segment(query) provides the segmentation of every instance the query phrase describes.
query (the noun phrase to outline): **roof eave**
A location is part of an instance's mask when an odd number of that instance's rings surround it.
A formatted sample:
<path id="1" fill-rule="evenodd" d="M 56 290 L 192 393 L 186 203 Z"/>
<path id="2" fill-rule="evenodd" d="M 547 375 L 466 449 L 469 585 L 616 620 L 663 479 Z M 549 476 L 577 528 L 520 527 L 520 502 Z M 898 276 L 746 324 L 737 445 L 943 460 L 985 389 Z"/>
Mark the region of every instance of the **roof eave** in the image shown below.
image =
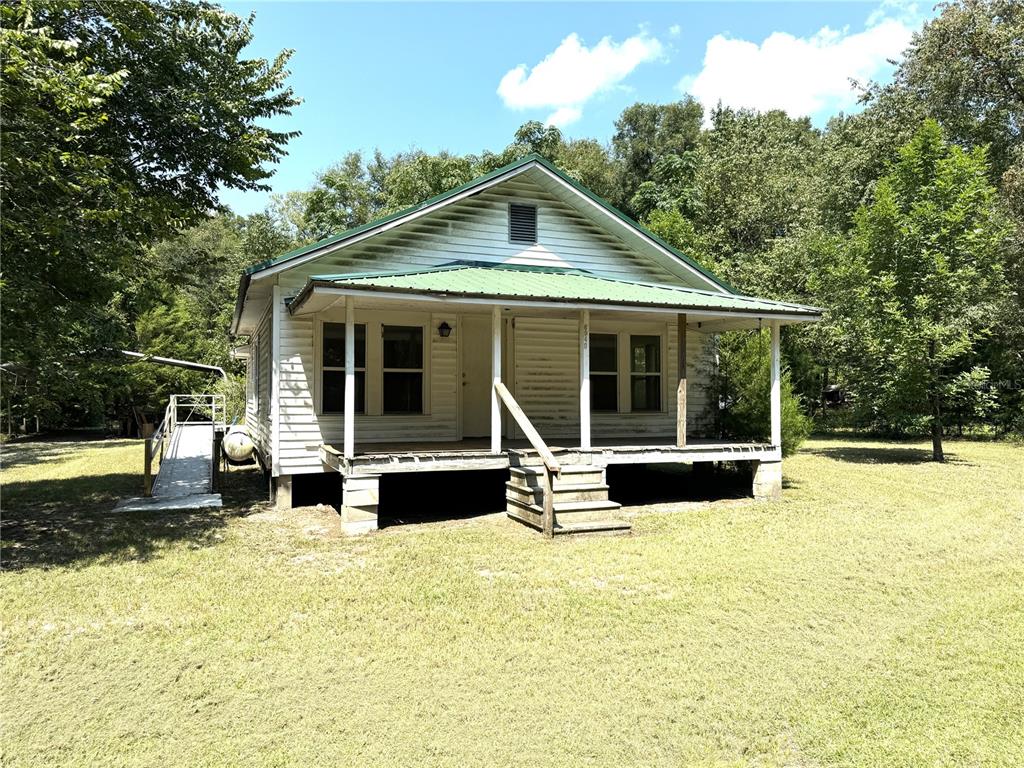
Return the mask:
<path id="1" fill-rule="evenodd" d="M 816 322 L 822 319 L 823 309 L 801 305 L 783 306 L 776 308 L 737 309 L 717 308 L 679 303 L 633 303 L 607 299 L 589 299 L 583 300 L 552 296 L 548 297 L 528 297 L 511 294 L 491 294 L 476 292 L 434 292 L 415 288 L 363 285 L 351 285 L 339 286 L 333 281 L 309 280 L 300 292 L 286 302 L 290 314 L 294 315 L 317 289 L 339 296 L 369 294 L 384 298 L 389 294 L 407 298 L 419 297 L 423 300 L 501 304 L 513 306 L 608 308 L 614 308 L 626 311 L 649 311 L 686 313 L 753 318 L 770 317 L 788 320 L 792 322 Z"/>

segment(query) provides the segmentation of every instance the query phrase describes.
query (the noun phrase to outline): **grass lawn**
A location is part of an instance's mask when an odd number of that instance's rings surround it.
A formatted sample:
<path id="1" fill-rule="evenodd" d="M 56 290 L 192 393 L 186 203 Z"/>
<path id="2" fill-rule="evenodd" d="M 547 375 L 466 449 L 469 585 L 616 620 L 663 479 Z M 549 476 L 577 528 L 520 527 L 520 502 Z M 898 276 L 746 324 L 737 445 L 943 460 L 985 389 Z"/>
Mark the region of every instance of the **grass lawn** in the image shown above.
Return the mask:
<path id="1" fill-rule="evenodd" d="M 229 474 L 224 511 L 115 515 L 112 500 L 138 491 L 142 449 L 137 441 L 3 446 L 4 573 L 0 576 L 2 765 L 161 766 L 422 765 L 1019 766 L 1024 764 L 1024 447 L 997 443 L 950 441 L 947 465 L 929 463 L 927 444 L 815 439 L 785 465 L 785 500 L 768 504 L 739 500 L 635 508 L 633 536 L 547 541 L 497 514 L 457 523 L 396 527 L 353 541 L 331 535 L 329 514 L 307 508 L 278 514 L 261 501 L 262 481 L 251 471 Z"/>

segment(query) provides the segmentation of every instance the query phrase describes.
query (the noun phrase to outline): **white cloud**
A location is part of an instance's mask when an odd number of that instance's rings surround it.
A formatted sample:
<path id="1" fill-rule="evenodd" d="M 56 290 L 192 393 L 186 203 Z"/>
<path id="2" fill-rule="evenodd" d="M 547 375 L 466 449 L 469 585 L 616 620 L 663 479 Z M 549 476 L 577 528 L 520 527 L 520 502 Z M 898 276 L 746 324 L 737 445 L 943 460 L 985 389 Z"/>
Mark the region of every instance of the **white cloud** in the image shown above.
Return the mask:
<path id="1" fill-rule="evenodd" d="M 679 24 L 675 24 L 669 27 L 669 35 L 673 37 L 677 37 L 681 32 L 681 27 Z"/>
<path id="2" fill-rule="evenodd" d="M 616 44 L 609 36 L 604 38 L 591 48 L 587 48 L 575 32 L 563 39 L 557 48 L 531 69 L 524 63 L 508 71 L 500 81 L 497 92 L 507 107 L 518 110 L 537 108 L 554 109 L 547 119 L 548 124 L 560 126 L 568 125 L 581 117 L 583 105 L 592 97 L 617 85 L 642 63 L 658 58 L 662 52 L 662 45 L 658 40 L 641 33 Z"/>
<path id="3" fill-rule="evenodd" d="M 873 13 L 864 32 L 850 33 L 847 28 L 839 31 L 825 27 L 810 37 L 802 38 L 776 31 L 759 43 L 717 35 L 707 42 L 702 72 L 682 78 L 678 89 L 693 95 L 709 109 L 721 101 L 724 106 L 753 108 L 758 110 L 783 109 L 792 116 L 825 116 L 855 107 L 857 96 L 849 80 L 866 81 L 884 76 L 892 69 L 887 60 L 898 58 L 909 43 L 916 24 L 909 17 L 914 11 L 904 5 L 898 19 L 884 13 L 886 6 Z"/>
<path id="4" fill-rule="evenodd" d="M 560 107 L 550 114 L 546 120 L 547 124 L 560 128 L 570 124 L 578 120 L 582 115 L 582 110 L 577 107 Z"/>

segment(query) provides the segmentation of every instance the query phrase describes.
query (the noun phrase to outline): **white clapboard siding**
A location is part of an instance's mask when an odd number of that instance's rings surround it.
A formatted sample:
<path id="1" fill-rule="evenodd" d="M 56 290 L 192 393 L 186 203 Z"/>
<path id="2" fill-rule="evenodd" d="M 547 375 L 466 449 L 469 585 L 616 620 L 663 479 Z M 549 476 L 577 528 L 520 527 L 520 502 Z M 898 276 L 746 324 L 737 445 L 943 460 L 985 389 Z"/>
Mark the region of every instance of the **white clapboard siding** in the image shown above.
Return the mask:
<path id="1" fill-rule="evenodd" d="M 685 284 L 661 266 L 629 248 L 620 240 L 599 228 L 573 208 L 558 200 L 539 186 L 528 181 L 512 180 L 477 195 L 450 205 L 420 219 L 281 273 L 279 277 L 284 295 L 289 296 L 298 292 L 311 275 L 427 268 L 460 261 L 582 269 L 601 276 L 675 284 Z M 538 204 L 538 244 L 529 246 L 508 242 L 508 205 L 512 200 Z"/>
<path id="2" fill-rule="evenodd" d="M 260 454 L 269 459 L 271 446 L 270 436 L 271 345 L 269 320 L 270 316 L 269 309 L 249 339 L 251 353 L 247 363 L 247 392 L 245 422 L 248 432 Z"/>
<path id="3" fill-rule="evenodd" d="M 428 268 L 459 261 L 572 268 L 607 277 L 672 284 L 688 284 L 657 263 L 629 247 L 535 183 L 517 177 L 395 229 L 281 272 L 276 278 L 284 297 L 294 296 L 312 275 Z M 318 325 L 326 316 L 338 321 L 340 306 L 322 315 L 297 317 L 281 313 L 280 339 L 270 340 L 269 312 L 255 334 L 259 359 L 254 413 L 248 407 L 246 418 L 258 447 L 267 455 L 272 444 L 270 414 L 271 350 L 278 362 L 279 452 L 275 466 L 281 475 L 323 471 L 318 452 L 321 443 L 340 445 L 343 441 L 343 416 L 318 413 Z M 517 399 L 544 438 L 575 445 L 579 435 L 577 321 L 564 319 L 517 317 L 512 345 L 513 370 L 507 377 Z M 452 441 L 459 437 L 458 325 L 454 316 L 421 313 L 431 330 L 445 320 L 457 330 L 446 340 L 427 332 L 429 363 L 429 412 L 422 415 L 357 415 L 355 426 L 357 447 L 377 443 Z M 664 391 L 665 411 L 653 413 L 593 414 L 593 437 L 628 440 L 650 436 L 672 436 L 675 431 L 675 318 L 656 326 L 666 337 Z M 689 337 L 689 422 L 691 431 L 699 432 L 708 421 L 708 403 L 702 384 L 707 368 L 701 360 L 704 336 L 693 332 Z M 508 242 L 508 204 L 514 200 L 538 205 L 538 244 L 529 247 Z M 379 384 L 368 369 L 367 390 Z"/>
<path id="4" fill-rule="evenodd" d="M 285 313 L 281 320 L 280 397 L 281 412 L 280 459 L 280 474 L 298 474 L 324 471 L 318 452 L 322 443 L 339 445 L 343 443 L 343 416 L 339 414 L 318 414 L 315 401 L 317 362 L 314 346 L 314 319 L 309 317 L 292 317 Z M 428 383 L 430 412 L 422 415 L 357 415 L 355 422 L 356 444 L 444 441 L 457 439 L 457 376 L 456 333 L 445 340 L 429 331 L 423 339 L 430 359 Z M 445 321 L 454 326 L 454 316 L 423 313 L 423 321 L 430 330 Z M 367 389 L 375 385 L 372 371 L 367 374 Z M 395 324 L 408 324 L 407 316 L 402 316 Z M 365 322 L 360 312 L 356 313 L 356 323 Z"/>
<path id="5" fill-rule="evenodd" d="M 514 396 L 542 437 L 562 442 L 579 440 L 579 390 L 577 321 L 573 320 L 517 317 L 515 323 L 515 365 Z M 662 386 L 664 410 L 657 412 L 617 413 L 596 413 L 591 416 L 592 437 L 600 439 L 615 439 L 627 443 L 646 436 L 670 437 L 675 435 L 676 402 L 675 395 L 677 330 L 673 322 L 661 324 L 655 331 L 667 337 Z M 696 436 L 709 429 L 711 417 L 707 387 L 711 366 L 710 336 L 690 331 L 687 335 L 688 402 L 687 417 L 688 431 Z M 651 330 L 645 327 L 636 331 L 645 334 Z"/>

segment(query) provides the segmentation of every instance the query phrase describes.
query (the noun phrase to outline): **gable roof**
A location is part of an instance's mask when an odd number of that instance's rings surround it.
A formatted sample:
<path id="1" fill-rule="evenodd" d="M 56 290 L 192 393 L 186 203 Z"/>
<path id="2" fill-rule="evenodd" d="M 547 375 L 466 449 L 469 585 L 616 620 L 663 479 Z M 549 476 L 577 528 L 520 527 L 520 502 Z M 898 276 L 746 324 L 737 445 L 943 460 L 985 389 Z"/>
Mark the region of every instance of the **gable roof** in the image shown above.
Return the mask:
<path id="1" fill-rule="evenodd" d="M 328 237 L 314 243 L 294 249 L 274 258 L 260 262 L 245 269 L 243 274 L 251 276 L 349 241 L 361 235 L 373 234 L 384 229 L 387 225 L 403 221 L 420 212 L 439 207 L 466 193 L 495 180 L 534 165 L 544 168 L 616 219 L 633 229 L 717 286 L 724 292 L 735 293 L 734 289 L 707 269 L 678 250 L 572 178 L 541 155 L 531 152 L 524 157 L 420 203 L 376 220 Z"/>
<path id="2" fill-rule="evenodd" d="M 327 289 L 335 294 L 357 292 L 386 294 L 388 298 L 424 296 L 458 301 L 462 300 L 513 301 L 550 306 L 566 305 L 717 313 L 722 312 L 800 320 L 816 320 L 821 318 L 821 309 L 792 303 L 676 286 L 639 282 L 596 276 L 583 271 L 520 265 L 483 265 L 475 263 L 456 263 L 432 268 L 374 273 L 361 273 L 312 276 L 300 293 L 289 302 L 289 311 L 296 314 L 318 289 Z M 332 301 L 330 294 L 323 300 Z"/>
<path id="3" fill-rule="evenodd" d="M 735 295 L 735 290 L 723 280 L 669 244 L 572 178 L 540 155 L 533 153 L 416 205 L 261 262 L 246 268 L 241 275 L 231 329 L 231 333 L 237 333 L 251 281 L 265 278 L 303 263 L 337 249 L 360 242 L 475 194 L 518 175 L 536 170 L 542 174 L 546 183 L 579 201 L 576 205 L 591 209 L 601 218 L 606 217 L 619 231 L 622 238 L 659 255 L 667 267 L 674 264 L 681 274 L 688 274 L 715 291 Z"/>

